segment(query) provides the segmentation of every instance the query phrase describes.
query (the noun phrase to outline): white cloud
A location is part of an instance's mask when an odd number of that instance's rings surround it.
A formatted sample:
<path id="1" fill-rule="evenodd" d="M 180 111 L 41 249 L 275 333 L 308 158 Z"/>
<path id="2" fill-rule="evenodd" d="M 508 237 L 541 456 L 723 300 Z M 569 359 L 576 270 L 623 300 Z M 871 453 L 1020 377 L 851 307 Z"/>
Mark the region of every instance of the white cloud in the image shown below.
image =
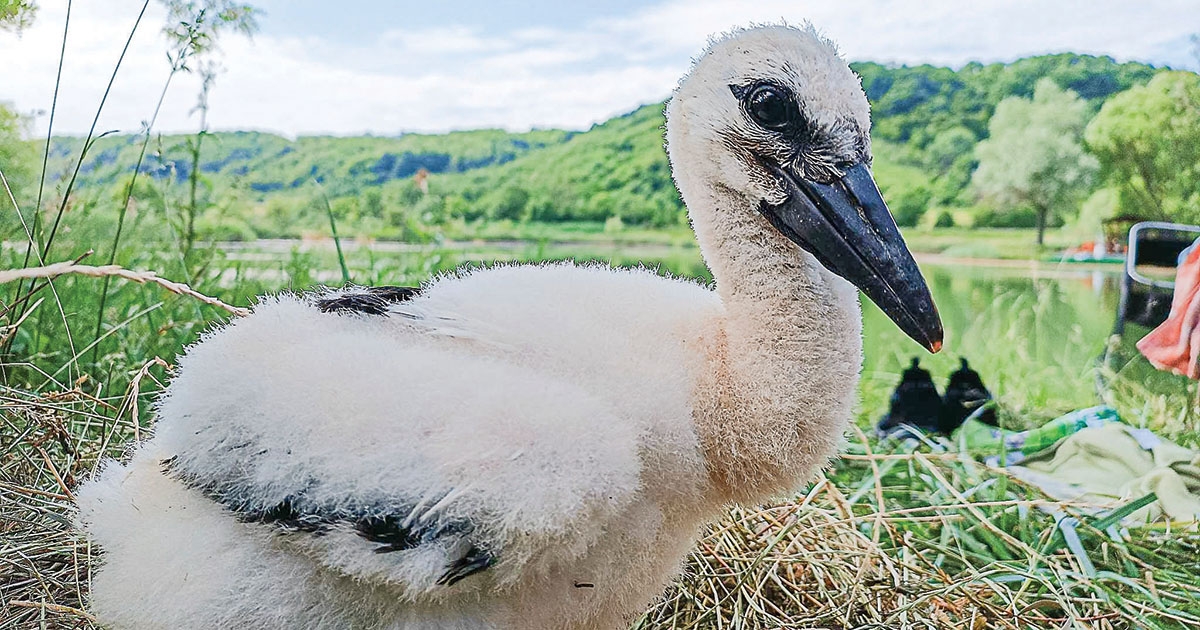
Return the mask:
<path id="1" fill-rule="evenodd" d="M 710 34 L 754 22 L 809 19 L 840 44 L 848 58 L 897 62 L 960 65 L 968 60 L 999 60 L 1046 52 L 1073 51 L 1194 66 L 1187 35 L 1200 29 L 1194 0 L 1150 0 L 1140 3 L 1026 0 L 965 4 L 957 0 L 848 0 L 837 3 L 813 0 L 760 0 L 752 5 L 711 0 L 668 0 L 620 19 L 594 20 L 568 30 L 536 26 L 510 33 L 489 33 L 457 24 L 416 31 L 383 28 L 352 43 L 309 37 L 259 35 L 252 41 L 230 36 L 224 41 L 224 68 L 211 97 L 210 123 L 217 128 L 257 128 L 293 134 L 427 131 L 490 126 L 521 129 L 537 126 L 580 128 L 666 95 Z M 117 57 L 142 3 L 136 0 L 93 0 L 75 4 L 56 122 L 58 131 L 86 132 Z M 58 3 L 44 2 L 35 26 L 19 38 L 0 33 L 0 97 L 27 111 L 49 109 L 65 11 Z M 168 70 L 160 29 L 164 13 L 153 2 L 118 75 L 99 128 L 135 131 L 151 112 Z M 194 77 L 184 77 L 173 86 L 157 126 L 162 130 L 188 130 L 196 124 L 190 113 L 198 87 Z M 38 133 L 44 133 L 46 116 L 37 117 Z"/>

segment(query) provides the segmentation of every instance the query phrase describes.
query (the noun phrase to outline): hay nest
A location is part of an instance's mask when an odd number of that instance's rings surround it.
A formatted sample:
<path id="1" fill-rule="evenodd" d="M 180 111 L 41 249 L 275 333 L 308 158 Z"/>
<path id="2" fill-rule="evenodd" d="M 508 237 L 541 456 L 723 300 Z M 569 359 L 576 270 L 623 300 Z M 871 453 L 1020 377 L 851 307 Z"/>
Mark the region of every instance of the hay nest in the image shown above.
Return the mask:
<path id="1" fill-rule="evenodd" d="M 1184 628 L 1200 622 L 1200 583 L 1195 558 L 1200 556 L 1200 535 L 1193 529 L 1146 528 L 1111 539 L 1111 532 L 1090 530 L 1083 516 L 1078 529 L 1082 538 L 1069 549 L 1059 538 L 1055 516 L 1073 506 L 1052 502 L 994 471 L 952 454 L 871 454 L 869 447 L 847 455 L 805 494 L 764 508 L 733 508 L 708 530 L 691 555 L 684 575 L 633 626 L 638 630 L 660 629 L 911 628 Z M 0 388 L 0 628 L 96 628 L 86 606 L 90 569 L 100 557 L 71 527 L 73 487 L 92 474 L 102 457 L 118 457 L 147 430 L 135 420 L 144 416 L 145 397 L 138 384 L 162 361 L 154 360 L 140 371 L 126 394 L 103 401 L 78 390 L 46 395 Z"/>
<path id="2" fill-rule="evenodd" d="M 77 395 L 38 396 L 5 388 L 0 396 L 0 545 L 0 628 L 94 628 L 92 616 L 84 611 L 89 573 L 94 555 L 89 545 L 72 527 L 73 487 L 88 475 L 104 446 L 103 441 L 81 440 L 69 430 L 69 418 L 102 428 L 103 417 L 89 418 L 83 410 L 95 404 Z"/>
<path id="3" fill-rule="evenodd" d="M 754 509 L 732 508 L 722 521 L 710 527 L 691 556 L 685 575 L 638 623 L 636 628 L 757 628 L 983 628 L 994 607 L 986 602 L 988 586 L 965 581 L 956 582 L 935 571 L 904 558 L 908 553 L 892 554 L 864 531 L 864 518 L 854 516 L 844 494 L 831 482 L 823 478 L 808 494 L 791 501 Z"/>

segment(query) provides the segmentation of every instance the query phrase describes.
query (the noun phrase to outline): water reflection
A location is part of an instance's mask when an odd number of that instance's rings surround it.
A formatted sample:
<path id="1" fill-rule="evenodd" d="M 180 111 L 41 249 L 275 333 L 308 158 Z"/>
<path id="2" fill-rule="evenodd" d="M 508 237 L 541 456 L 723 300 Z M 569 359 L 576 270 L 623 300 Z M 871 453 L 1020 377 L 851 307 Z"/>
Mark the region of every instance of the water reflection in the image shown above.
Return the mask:
<path id="1" fill-rule="evenodd" d="M 923 265 L 923 269 L 943 319 L 946 334 L 943 352 L 933 357 L 905 337 L 874 305 L 864 301 L 864 331 L 863 414 L 880 414 L 902 367 L 914 356 L 922 356 L 922 364 L 933 373 L 940 387 L 961 356 L 968 358 L 994 392 L 1018 394 L 1008 397 L 1045 414 L 1097 403 L 1092 367 L 1109 337 L 1118 300 L 1119 268 L 1107 269 L 1033 265 L 1022 263 L 1003 266 Z"/>

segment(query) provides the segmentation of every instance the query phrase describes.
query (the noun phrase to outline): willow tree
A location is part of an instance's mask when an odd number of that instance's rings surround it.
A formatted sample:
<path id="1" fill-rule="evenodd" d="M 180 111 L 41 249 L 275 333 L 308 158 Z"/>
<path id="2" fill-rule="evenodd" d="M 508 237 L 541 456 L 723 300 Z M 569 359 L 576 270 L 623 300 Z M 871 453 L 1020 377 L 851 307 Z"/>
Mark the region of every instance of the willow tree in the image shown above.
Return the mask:
<path id="1" fill-rule="evenodd" d="M 1118 208 L 1121 213 L 1151 219 L 1167 219 L 1189 222 L 1200 222 L 1200 76 L 1190 72 L 1177 71 L 1159 73 L 1147 85 L 1132 88 L 1110 99 L 1087 127 L 1085 136 L 1089 148 L 1099 160 L 1105 182 L 1119 192 Z"/>
<path id="2" fill-rule="evenodd" d="M 19 32 L 31 24 L 37 11 L 37 5 L 31 0 L 0 0 L 0 30 L 11 30 Z"/>
<path id="3" fill-rule="evenodd" d="M 1036 85 L 1032 100 L 1012 96 L 1000 102 L 988 125 L 989 137 L 977 144 L 976 153 L 979 164 L 971 180 L 979 196 L 1000 209 L 1013 210 L 1023 207 L 1031 208 L 1036 212 L 1037 244 L 1043 244 L 1045 228 L 1050 218 L 1074 211 L 1090 189 L 1098 169 L 1096 159 L 1085 151 L 1081 140 L 1089 118 L 1088 105 L 1074 93 L 1060 88 L 1051 79 L 1042 79 Z"/>
<path id="4" fill-rule="evenodd" d="M 27 141 L 29 119 L 0 101 L 0 238 L 11 238 L 24 239 L 25 235 L 20 233 L 21 225 L 17 212 L 26 209 L 30 201 L 29 194 L 35 183 L 34 163 L 36 159 L 32 144 Z M 16 201 L 16 209 L 12 206 Z"/>
<path id="5" fill-rule="evenodd" d="M 10 206 L 13 200 L 17 201 L 19 210 L 32 176 L 32 164 L 34 157 L 32 148 L 26 141 L 29 119 L 6 103 L 0 101 L 0 238 L 12 237 L 9 228 L 17 225 L 16 214 Z M 30 0 L 0 0 L 0 31 L 12 31 L 18 34 L 32 23 L 38 7 Z"/>

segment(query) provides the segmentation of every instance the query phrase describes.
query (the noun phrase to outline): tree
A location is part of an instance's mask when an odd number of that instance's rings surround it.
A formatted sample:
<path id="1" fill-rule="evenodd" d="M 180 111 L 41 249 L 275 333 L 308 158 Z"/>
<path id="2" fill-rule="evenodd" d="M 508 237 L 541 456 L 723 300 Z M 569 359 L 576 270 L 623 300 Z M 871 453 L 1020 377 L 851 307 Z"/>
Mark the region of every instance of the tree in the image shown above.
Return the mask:
<path id="1" fill-rule="evenodd" d="M 0 102 L 0 170 L 7 184 L 7 191 L 4 184 L 0 182 L 0 208 L 5 208 L 10 205 L 9 193 L 20 204 L 25 201 L 24 192 L 32 176 L 31 171 L 32 150 L 23 137 L 28 120 L 5 104 Z M 37 10 L 36 5 L 30 0 L 0 0 L 0 31 L 8 30 L 18 32 L 31 24 Z M 15 216 L 13 212 L 5 210 L 1 216 L 10 217 Z M 3 237 L 11 237 L 5 224 Z"/>
<path id="2" fill-rule="evenodd" d="M 1146 85 L 1132 88 L 1110 99 L 1087 127 L 1085 136 L 1088 147 L 1098 157 L 1104 181 L 1118 191 L 1119 213 L 1147 218 L 1168 219 L 1191 222 L 1200 221 L 1200 77 L 1190 72 L 1161 72 Z"/>
<path id="3" fill-rule="evenodd" d="M 507 185 L 498 192 L 491 200 L 490 216 L 494 219 L 520 221 L 525 219 L 525 211 L 531 194 L 524 188 L 518 185 Z"/>
<path id="4" fill-rule="evenodd" d="M 925 149 L 922 164 L 935 176 L 925 205 L 932 203 L 942 205 L 969 205 L 971 200 L 960 203 L 960 194 L 967 189 L 973 172 L 977 165 L 974 150 L 978 140 L 973 132 L 963 126 L 953 126 L 937 134 Z"/>
<path id="5" fill-rule="evenodd" d="M 3 227 L 4 233 L 0 234 L 0 238 L 11 238 L 15 236 L 10 229 L 16 222 L 16 215 L 11 205 L 13 198 L 18 203 L 18 207 L 23 210 L 28 199 L 27 193 L 34 181 L 33 163 L 35 159 L 33 148 L 24 138 L 28 123 L 28 119 L 9 108 L 4 103 L 0 103 L 0 172 L 8 186 L 6 190 L 4 183 L 0 183 L 0 216 L 4 217 Z M 24 239 L 26 235 L 20 234 L 19 238 Z M 9 217 L 14 219 L 10 224 Z M 12 199 L 8 198 L 11 192 Z"/>
<path id="6" fill-rule="evenodd" d="M 980 197 L 1010 211 L 1025 205 L 1032 208 L 1037 216 L 1037 244 L 1042 245 L 1046 224 L 1050 218 L 1074 207 L 1089 190 L 1097 168 L 1096 159 L 1085 152 L 1081 140 L 1088 118 L 1088 105 L 1072 92 L 1060 89 L 1052 80 L 1044 79 L 1037 83 L 1032 100 L 1010 97 L 1000 102 L 988 126 L 990 136 L 975 148 L 979 164 L 972 181 Z"/>
<path id="7" fill-rule="evenodd" d="M 37 12 L 37 5 L 31 0 L 0 0 L 0 30 L 11 30 L 19 33 L 31 24 Z"/>
<path id="8" fill-rule="evenodd" d="M 363 192 L 362 199 L 359 205 L 361 216 L 380 219 L 384 216 L 384 206 L 382 198 L 382 192 L 377 188 L 368 188 Z"/>
<path id="9" fill-rule="evenodd" d="M 937 134 L 925 149 L 925 165 L 939 174 L 944 174 L 951 169 L 957 160 L 964 156 L 970 156 L 977 141 L 975 134 L 965 127 L 955 125 Z"/>

